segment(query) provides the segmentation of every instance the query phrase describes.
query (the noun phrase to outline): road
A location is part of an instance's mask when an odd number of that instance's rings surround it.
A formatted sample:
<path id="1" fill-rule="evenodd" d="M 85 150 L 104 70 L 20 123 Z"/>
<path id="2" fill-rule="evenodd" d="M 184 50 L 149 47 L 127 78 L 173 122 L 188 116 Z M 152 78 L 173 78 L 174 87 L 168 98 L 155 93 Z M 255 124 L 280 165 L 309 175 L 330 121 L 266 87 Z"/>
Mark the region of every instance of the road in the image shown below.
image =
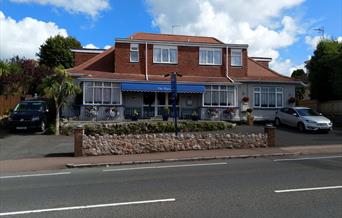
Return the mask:
<path id="1" fill-rule="evenodd" d="M 134 217 L 302 217 L 342 217 L 342 155 L 326 157 L 306 157 L 300 156 L 293 158 L 277 160 L 269 158 L 247 159 L 239 159 L 216 162 L 210 161 L 169 163 L 154 165 L 138 165 L 102 168 L 94 168 L 44 172 L 32 174 L 1 174 L 0 179 L 0 217 Z"/>

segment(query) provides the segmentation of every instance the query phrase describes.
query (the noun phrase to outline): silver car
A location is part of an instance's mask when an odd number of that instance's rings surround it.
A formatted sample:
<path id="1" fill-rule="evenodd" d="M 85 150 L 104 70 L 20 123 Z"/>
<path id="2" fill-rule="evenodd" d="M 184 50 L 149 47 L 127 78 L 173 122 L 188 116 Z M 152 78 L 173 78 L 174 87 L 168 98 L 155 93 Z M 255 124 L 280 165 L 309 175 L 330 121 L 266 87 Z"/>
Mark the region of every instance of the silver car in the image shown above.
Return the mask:
<path id="1" fill-rule="evenodd" d="M 324 117 L 321 113 L 317 113 L 317 112 L 309 108 L 305 107 L 292 107 L 288 108 L 283 108 L 277 111 L 275 115 L 275 126 L 279 126 L 283 124 L 294 127 L 296 127 L 302 132 L 306 130 L 315 130 L 313 131 L 321 130 L 328 131 L 332 129 L 332 123 L 328 118 Z"/>

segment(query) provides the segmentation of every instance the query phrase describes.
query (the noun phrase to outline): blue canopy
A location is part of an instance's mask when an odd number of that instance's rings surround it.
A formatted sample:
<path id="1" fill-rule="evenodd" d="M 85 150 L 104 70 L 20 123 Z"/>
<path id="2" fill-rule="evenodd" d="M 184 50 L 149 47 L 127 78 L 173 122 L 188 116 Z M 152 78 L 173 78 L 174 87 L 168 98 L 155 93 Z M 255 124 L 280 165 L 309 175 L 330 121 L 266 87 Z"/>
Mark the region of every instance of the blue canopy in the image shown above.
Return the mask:
<path id="1" fill-rule="evenodd" d="M 123 91 L 144 92 L 167 92 L 167 93 L 171 92 L 171 85 L 170 83 L 166 84 L 156 83 L 122 83 L 121 86 L 121 90 Z M 180 84 L 177 84 L 177 92 L 180 93 L 202 93 L 206 90 L 205 89 L 204 85 L 181 84 Z"/>

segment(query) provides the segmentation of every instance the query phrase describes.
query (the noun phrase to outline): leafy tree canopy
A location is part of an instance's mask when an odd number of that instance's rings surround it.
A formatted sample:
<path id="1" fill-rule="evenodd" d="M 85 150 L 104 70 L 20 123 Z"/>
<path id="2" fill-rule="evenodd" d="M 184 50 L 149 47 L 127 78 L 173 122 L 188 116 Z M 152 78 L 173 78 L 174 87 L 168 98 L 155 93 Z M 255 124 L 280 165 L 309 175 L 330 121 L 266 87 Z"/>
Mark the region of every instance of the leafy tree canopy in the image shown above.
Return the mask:
<path id="1" fill-rule="evenodd" d="M 334 100 L 338 100 L 342 99 L 342 44 L 335 40 L 322 40 L 317 46 L 313 56 L 307 64 L 306 67 L 309 71 L 310 89 L 312 99 L 316 99 L 321 101 Z"/>
<path id="2" fill-rule="evenodd" d="M 72 48 L 82 48 L 81 44 L 76 38 L 68 36 L 69 37 L 64 37 L 60 35 L 56 35 L 58 36 L 51 37 L 46 40 L 44 44 L 41 45 L 39 51 L 37 55 L 39 58 L 39 63 L 43 65 L 45 65 L 51 68 L 62 66 L 65 68 L 70 68 L 74 66 L 74 59 L 71 51 L 69 50 Z"/>

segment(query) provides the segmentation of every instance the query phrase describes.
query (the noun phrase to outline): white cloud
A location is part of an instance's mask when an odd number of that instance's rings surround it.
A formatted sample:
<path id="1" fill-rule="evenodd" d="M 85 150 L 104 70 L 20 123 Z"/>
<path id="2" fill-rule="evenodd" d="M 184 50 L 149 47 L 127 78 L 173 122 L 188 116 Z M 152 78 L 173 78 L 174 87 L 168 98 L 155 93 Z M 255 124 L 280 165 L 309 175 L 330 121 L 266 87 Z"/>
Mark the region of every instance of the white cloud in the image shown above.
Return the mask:
<path id="1" fill-rule="evenodd" d="M 103 49 L 108 49 L 112 47 L 111 45 L 107 45 L 103 47 L 105 48 Z"/>
<path id="2" fill-rule="evenodd" d="M 166 0 L 162 1 L 156 0 L 147 0 L 153 18 L 153 25 L 158 27 L 162 33 L 171 33 L 171 25 L 180 25 L 174 28 L 174 33 L 181 34 L 213 36 L 227 43 L 245 43 L 249 44 L 249 56 L 262 56 L 271 57 L 275 66 L 279 66 L 278 69 L 281 73 L 288 74 L 289 68 L 293 67 L 293 63 L 285 61 L 277 63 L 279 60 L 279 49 L 288 47 L 292 45 L 296 42 L 298 35 L 303 33 L 302 29 L 297 23 L 295 18 L 288 16 L 284 16 L 283 12 L 287 9 L 295 7 L 301 4 L 305 0 L 279 0 L 275 1 L 263 0 L 251 0 L 247 3 L 243 0 L 228 1 L 224 0 L 190 0 L 186 1 L 180 0 Z"/>
<path id="3" fill-rule="evenodd" d="M 289 59 L 287 59 L 283 61 L 278 60 L 277 62 L 273 62 L 273 60 L 270 64 L 270 67 L 276 71 L 278 72 L 282 72 L 283 75 L 287 76 L 291 76 L 294 70 L 301 69 L 302 69 L 306 72 L 305 64 L 304 63 L 302 64 L 296 65 Z"/>
<path id="4" fill-rule="evenodd" d="M 34 19 L 30 17 L 27 17 L 21 20 L 17 21 L 10 17 L 6 17 L 4 13 L 0 10 L 0 21 L 1 25 L 0 32 L 0 58 L 5 59 L 10 58 L 16 55 L 23 56 L 27 58 L 36 58 L 35 54 L 39 51 L 40 45 L 44 43 L 46 39 L 52 36 L 59 34 L 63 36 L 67 36 L 67 31 L 58 27 L 55 23 L 51 22 L 45 22 Z"/>
<path id="5" fill-rule="evenodd" d="M 320 40 L 322 39 L 321 36 L 315 36 L 313 37 L 309 36 L 305 36 L 305 43 L 313 50 L 315 50 Z"/>
<path id="6" fill-rule="evenodd" d="M 72 13 L 81 13 L 86 14 L 94 18 L 98 16 L 100 11 L 102 11 L 110 8 L 109 0 L 11 0 L 12 2 L 21 3 L 35 3 L 43 5 L 52 5 L 58 7 L 63 8 L 69 12 Z"/>
<path id="7" fill-rule="evenodd" d="M 83 48 L 93 49 L 97 49 L 99 48 L 94 45 L 90 43 L 90 44 L 85 45 L 87 46 L 83 46 Z"/>
<path id="8" fill-rule="evenodd" d="M 337 39 L 338 42 L 342 43 L 342 36 L 339 36 Z"/>

